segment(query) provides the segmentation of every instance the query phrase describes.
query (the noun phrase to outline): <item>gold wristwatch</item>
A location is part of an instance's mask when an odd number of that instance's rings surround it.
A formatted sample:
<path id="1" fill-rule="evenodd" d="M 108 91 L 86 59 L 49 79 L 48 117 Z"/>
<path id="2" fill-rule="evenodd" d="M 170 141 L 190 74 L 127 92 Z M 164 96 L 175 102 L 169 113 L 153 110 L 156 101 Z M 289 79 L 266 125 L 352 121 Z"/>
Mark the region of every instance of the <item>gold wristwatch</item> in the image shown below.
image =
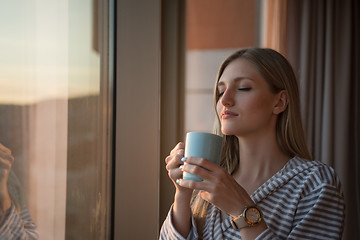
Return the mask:
<path id="1" fill-rule="evenodd" d="M 262 218 L 262 215 L 260 210 L 255 206 L 247 206 L 249 207 L 245 207 L 244 211 L 238 217 L 234 218 L 231 219 L 231 223 L 234 229 L 237 230 L 247 227 L 250 227 L 256 225 L 261 222 Z"/>

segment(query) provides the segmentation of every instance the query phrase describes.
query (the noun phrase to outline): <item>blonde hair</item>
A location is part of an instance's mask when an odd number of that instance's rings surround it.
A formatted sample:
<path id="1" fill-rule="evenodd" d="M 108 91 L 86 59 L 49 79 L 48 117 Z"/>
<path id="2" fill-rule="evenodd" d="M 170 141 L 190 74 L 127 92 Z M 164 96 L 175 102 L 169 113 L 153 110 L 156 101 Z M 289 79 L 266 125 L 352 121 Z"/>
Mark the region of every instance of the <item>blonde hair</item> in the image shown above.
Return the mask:
<path id="1" fill-rule="evenodd" d="M 285 111 L 279 114 L 276 125 L 276 133 L 277 141 L 282 151 L 291 158 L 295 156 L 311 160 L 311 156 L 307 146 L 301 121 L 300 104 L 298 85 L 294 72 L 289 62 L 279 53 L 274 50 L 265 48 L 246 48 L 238 51 L 229 56 L 221 65 L 218 74 L 214 92 L 215 108 L 219 98 L 219 93 L 217 88 L 217 84 L 225 69 L 231 62 L 239 58 L 244 59 L 252 63 L 269 85 L 272 92 L 277 93 L 283 90 L 287 91 L 288 101 L 288 105 Z M 230 135 L 224 136 L 221 132 L 221 125 L 219 117 L 217 115 L 217 126 L 214 132 L 224 137 L 223 143 L 223 147 L 220 165 L 227 170 L 229 174 L 233 174 L 239 167 L 239 161 L 240 163 L 238 140 L 236 136 Z M 205 201 L 198 196 L 198 191 L 194 191 L 191 204 L 194 217 L 197 222 L 203 220 L 206 216 L 209 203 Z"/>

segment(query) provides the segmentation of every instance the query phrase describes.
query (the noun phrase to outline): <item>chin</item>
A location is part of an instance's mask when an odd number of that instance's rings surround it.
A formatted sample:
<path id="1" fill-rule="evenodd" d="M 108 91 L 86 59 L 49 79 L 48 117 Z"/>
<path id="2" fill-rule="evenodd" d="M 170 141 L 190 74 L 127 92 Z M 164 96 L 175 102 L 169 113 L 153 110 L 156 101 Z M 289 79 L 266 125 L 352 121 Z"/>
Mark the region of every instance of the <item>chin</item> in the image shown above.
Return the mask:
<path id="1" fill-rule="evenodd" d="M 221 131 L 224 135 L 236 135 L 236 133 L 231 129 L 226 128 L 222 128 Z"/>

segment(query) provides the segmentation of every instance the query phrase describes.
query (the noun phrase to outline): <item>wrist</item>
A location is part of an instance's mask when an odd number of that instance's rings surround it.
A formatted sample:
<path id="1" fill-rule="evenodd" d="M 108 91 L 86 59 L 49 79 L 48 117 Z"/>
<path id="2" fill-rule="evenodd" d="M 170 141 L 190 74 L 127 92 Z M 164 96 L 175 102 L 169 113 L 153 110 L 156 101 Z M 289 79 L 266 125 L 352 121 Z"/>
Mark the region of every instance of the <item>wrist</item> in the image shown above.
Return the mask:
<path id="1" fill-rule="evenodd" d="M 240 215 L 231 219 L 231 223 L 233 227 L 235 230 L 239 230 L 243 228 L 252 227 L 253 227 L 263 222 L 263 219 L 261 211 L 256 205 L 253 205 L 245 207 Z"/>
<path id="2" fill-rule="evenodd" d="M 7 190 L 2 190 L 4 191 L 0 191 L 0 212 L 1 210 L 4 214 L 11 206 L 11 199 Z"/>
<path id="3" fill-rule="evenodd" d="M 193 190 L 191 189 L 185 189 L 183 190 L 176 190 L 175 195 L 175 201 L 187 201 L 191 199 L 192 194 Z"/>

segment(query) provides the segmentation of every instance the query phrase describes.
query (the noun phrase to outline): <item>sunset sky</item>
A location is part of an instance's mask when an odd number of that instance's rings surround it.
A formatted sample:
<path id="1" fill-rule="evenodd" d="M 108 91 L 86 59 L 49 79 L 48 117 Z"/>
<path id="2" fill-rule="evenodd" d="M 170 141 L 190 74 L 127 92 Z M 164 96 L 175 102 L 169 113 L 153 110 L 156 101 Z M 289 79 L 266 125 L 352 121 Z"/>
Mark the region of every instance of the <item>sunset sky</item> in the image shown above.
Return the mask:
<path id="1" fill-rule="evenodd" d="M 0 29 L 1 33 L 0 44 L 0 104 L 26 104 L 48 99 L 73 97 L 99 93 L 99 54 L 92 49 L 92 25 L 93 21 L 91 1 L 23 0 L 13 0 L 1 5 L 0 12 Z"/>

